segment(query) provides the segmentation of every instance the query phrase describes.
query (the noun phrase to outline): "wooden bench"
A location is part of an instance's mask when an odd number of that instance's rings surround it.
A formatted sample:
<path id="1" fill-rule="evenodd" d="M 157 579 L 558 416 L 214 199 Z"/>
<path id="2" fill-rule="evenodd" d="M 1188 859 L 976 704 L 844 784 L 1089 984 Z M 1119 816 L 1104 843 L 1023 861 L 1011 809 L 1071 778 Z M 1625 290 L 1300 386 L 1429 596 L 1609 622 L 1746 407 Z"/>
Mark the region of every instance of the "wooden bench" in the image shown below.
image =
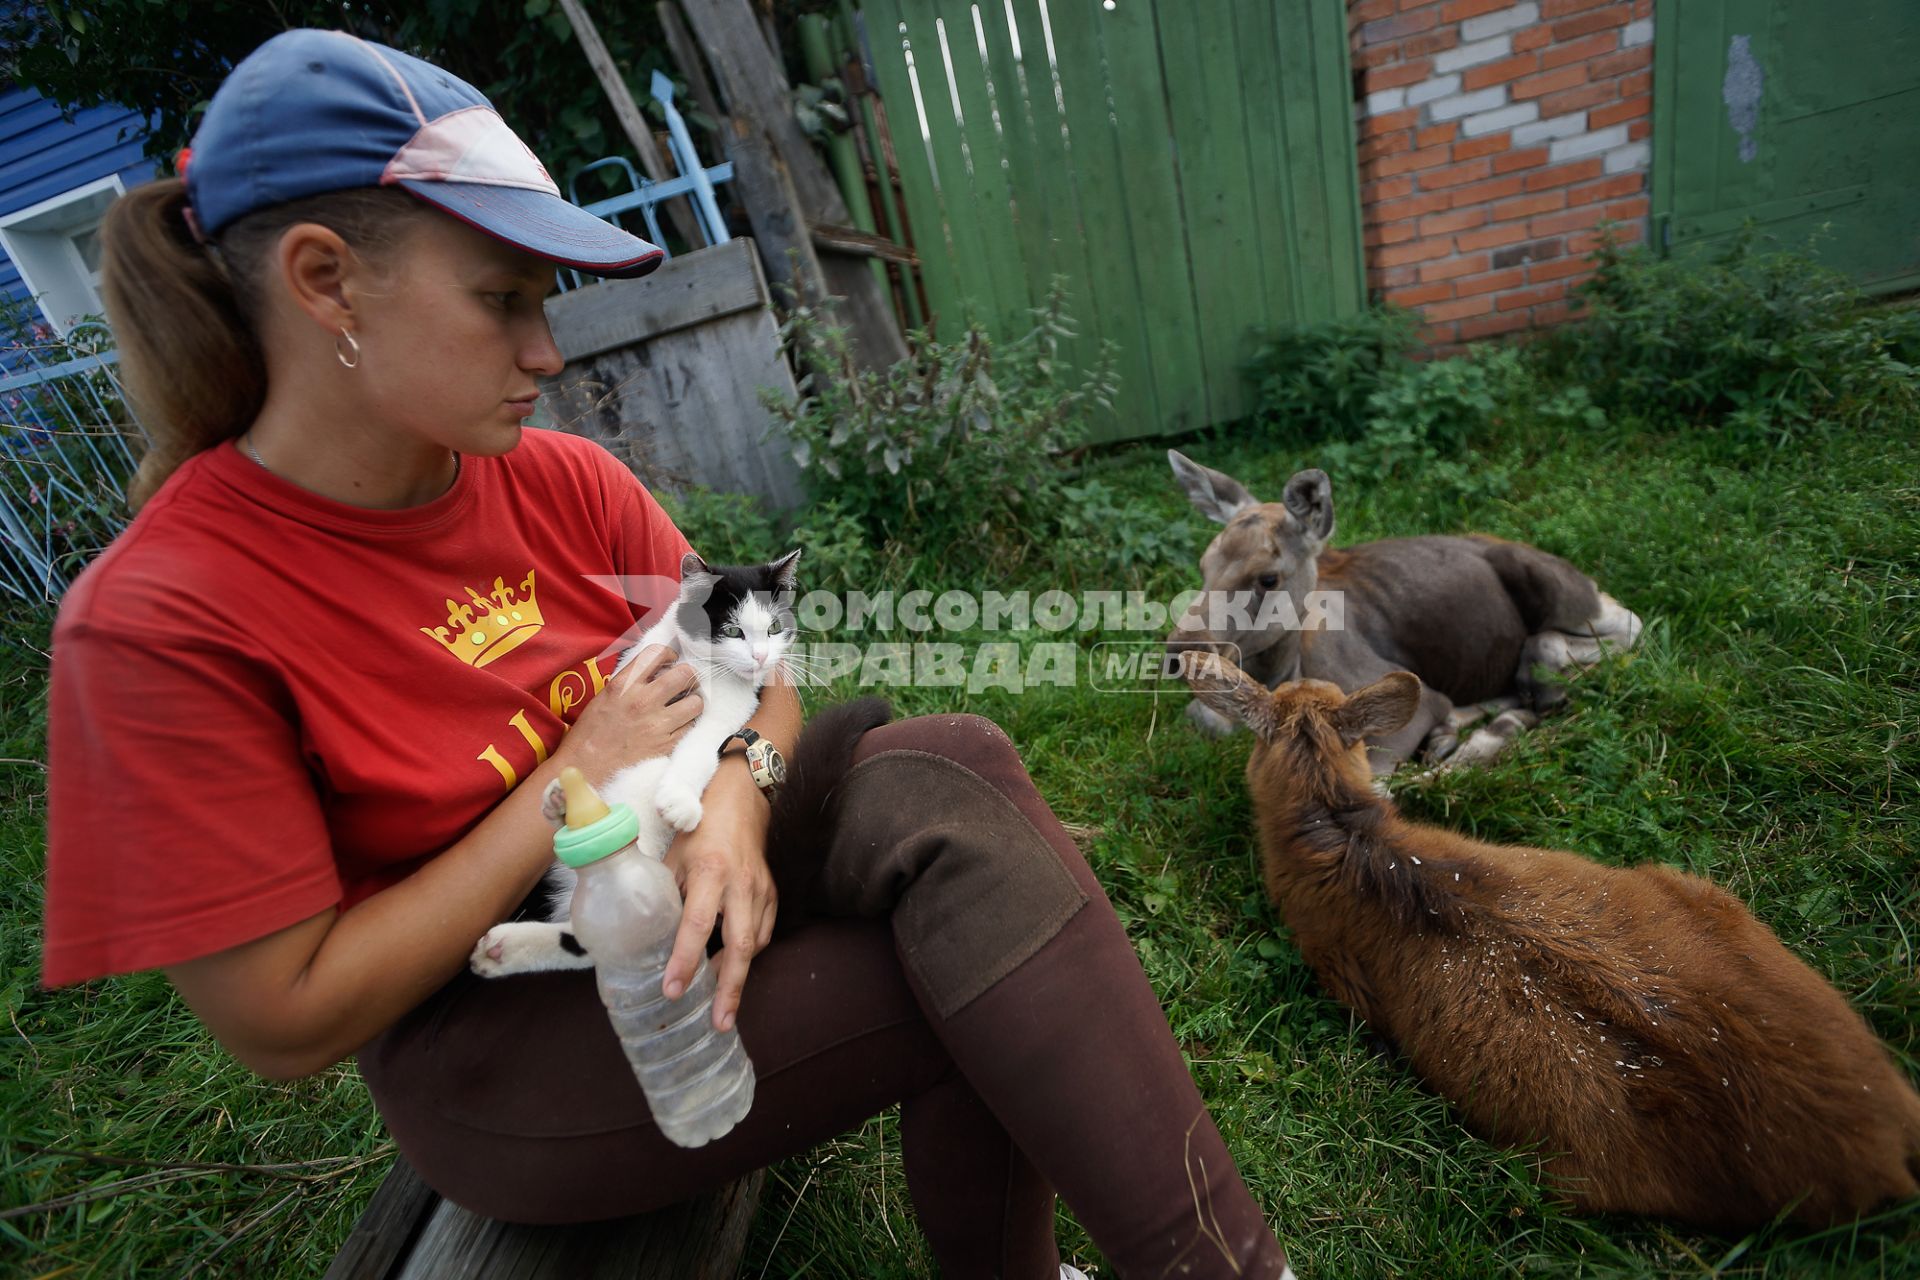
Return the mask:
<path id="1" fill-rule="evenodd" d="M 537 1227 L 508 1224 L 484 1218 L 445 1201 L 423 1183 L 403 1158 L 398 1158 L 324 1276 L 326 1280 L 729 1280 L 738 1272 L 765 1175 L 761 1170 L 708 1196 L 648 1214 L 599 1223 Z"/>

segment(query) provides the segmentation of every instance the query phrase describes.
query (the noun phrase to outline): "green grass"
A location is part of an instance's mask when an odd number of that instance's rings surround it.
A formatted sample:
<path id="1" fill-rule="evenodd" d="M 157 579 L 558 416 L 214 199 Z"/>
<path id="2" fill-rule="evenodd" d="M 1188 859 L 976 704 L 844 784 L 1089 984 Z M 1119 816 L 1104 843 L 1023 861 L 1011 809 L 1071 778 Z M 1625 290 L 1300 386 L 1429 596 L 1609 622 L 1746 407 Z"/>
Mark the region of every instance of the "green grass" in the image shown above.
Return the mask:
<path id="1" fill-rule="evenodd" d="M 1835 436 L 1776 453 L 1728 455 L 1713 433 L 1622 430 L 1563 439 L 1515 429 L 1482 444 L 1478 471 L 1506 477 L 1469 495 L 1402 486 L 1368 492 L 1334 474 L 1340 541 L 1468 527 L 1528 540 L 1569 557 L 1649 621 L 1639 649 L 1584 676 L 1570 705 L 1492 768 L 1402 790 L 1407 811 L 1487 837 L 1567 847 L 1609 862 L 1663 861 L 1711 876 L 1741 895 L 1783 939 L 1851 998 L 1911 1074 L 1920 1074 L 1920 873 L 1912 838 L 1920 741 L 1920 422 L 1896 431 Z M 1779 1228 L 1742 1241 L 1701 1236 L 1645 1221 L 1573 1218 L 1542 1197 L 1529 1157 L 1478 1143 L 1317 986 L 1261 895 L 1241 774 L 1249 739 L 1203 741 L 1186 730 L 1179 697 L 1115 696 L 1079 688 L 1025 693 L 897 690 L 902 711 L 972 710 L 1003 722 L 1062 819 L 1096 829 L 1088 846 L 1242 1169 L 1304 1277 L 1560 1275 L 1893 1277 L 1920 1274 L 1920 1206 L 1819 1235 Z M 260 1083 L 228 1063 L 156 977 L 134 977 L 48 994 L 37 989 L 44 774 L 35 764 L 0 764 L 0 963 L 9 1020 L 0 1068 L 0 1204 L 19 1207 L 92 1194 L 101 1198 L 0 1219 L 5 1270 L 22 1275 L 317 1275 L 384 1172 L 388 1144 L 350 1065 L 292 1087 Z M 906 1197 L 890 1115 L 773 1171 L 747 1254 L 746 1275 L 909 1276 L 932 1272 Z M 16 618 L 0 677 L 0 757 L 41 757 L 44 618 Z M 1192 562 L 1163 564 L 1116 584 L 1040 564 L 984 583 L 927 561 L 907 569 L 912 587 L 1137 587 L 1163 598 L 1195 582 Z M 1092 463 L 1102 483 L 1205 540 L 1154 446 L 1135 446 Z M 1273 496 L 1294 468 L 1316 461 L 1239 433 L 1181 447 Z M 1063 1210 L 1062 1243 L 1086 1266 L 1101 1260 Z M 190 1161 L 258 1166 L 327 1161 L 270 1173 L 182 1169 Z M 171 1180 L 113 1191 L 113 1183 L 156 1171 Z"/>

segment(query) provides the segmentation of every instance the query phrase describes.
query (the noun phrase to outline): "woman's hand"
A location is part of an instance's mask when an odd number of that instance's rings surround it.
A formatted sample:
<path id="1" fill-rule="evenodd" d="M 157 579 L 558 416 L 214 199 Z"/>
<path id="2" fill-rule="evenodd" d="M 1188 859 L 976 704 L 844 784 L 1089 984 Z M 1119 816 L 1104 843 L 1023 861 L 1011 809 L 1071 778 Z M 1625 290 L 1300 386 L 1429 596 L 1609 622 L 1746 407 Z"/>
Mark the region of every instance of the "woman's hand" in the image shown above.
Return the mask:
<path id="1" fill-rule="evenodd" d="M 704 817 L 693 831 L 679 834 L 666 855 L 666 863 L 680 883 L 685 901 L 680 928 L 664 976 L 664 994 L 677 999 L 691 980 L 718 919 L 722 929 L 723 949 L 716 958 L 717 984 L 713 1007 L 713 1025 L 722 1032 L 733 1027 L 751 960 L 771 939 L 778 901 L 764 852 L 771 808 L 738 758 L 728 757 L 703 795 Z"/>
<path id="2" fill-rule="evenodd" d="M 624 765 L 668 754 L 687 727 L 699 716 L 703 706 L 694 671 L 664 645 L 648 645 L 585 706 L 554 755 L 579 768 L 591 783 L 600 784 Z"/>

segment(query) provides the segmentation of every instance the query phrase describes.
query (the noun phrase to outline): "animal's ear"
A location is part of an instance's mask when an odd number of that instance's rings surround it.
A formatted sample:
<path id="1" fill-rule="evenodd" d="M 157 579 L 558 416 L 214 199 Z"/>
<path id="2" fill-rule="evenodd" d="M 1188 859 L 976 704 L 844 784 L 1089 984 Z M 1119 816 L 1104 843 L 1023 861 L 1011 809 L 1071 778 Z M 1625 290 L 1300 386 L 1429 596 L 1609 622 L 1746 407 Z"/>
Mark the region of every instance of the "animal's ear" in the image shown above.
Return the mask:
<path id="1" fill-rule="evenodd" d="M 1276 722 L 1272 695 L 1266 687 L 1248 675 L 1229 659 L 1211 651 L 1195 649 L 1181 652 L 1182 673 L 1198 698 L 1208 706 L 1226 716 L 1243 722 L 1262 740 L 1270 739 Z"/>
<path id="2" fill-rule="evenodd" d="M 1209 519 L 1224 524 L 1242 511 L 1259 504 L 1240 482 L 1225 474 L 1197 464 L 1176 450 L 1168 449 L 1168 459 L 1174 473 L 1194 507 Z"/>
<path id="3" fill-rule="evenodd" d="M 780 589 L 785 592 L 795 591 L 797 579 L 796 574 L 797 563 L 802 553 L 802 549 L 797 548 L 774 562 L 771 566 Z"/>
<path id="4" fill-rule="evenodd" d="M 1334 713 L 1333 722 L 1344 744 L 1350 746 L 1365 739 L 1377 739 L 1394 733 L 1410 722 L 1418 708 L 1422 692 L 1421 682 L 1412 672 L 1396 671 L 1351 694 Z"/>
<path id="5" fill-rule="evenodd" d="M 683 555 L 681 563 L 681 576 L 683 581 L 697 577 L 709 575 L 710 571 L 703 559 L 696 553 L 689 551 Z"/>
<path id="6" fill-rule="evenodd" d="M 1331 538 L 1335 521 L 1330 478 L 1320 469 L 1308 469 L 1296 473 L 1289 481 L 1283 493 L 1282 503 L 1311 539 L 1323 545 Z"/>

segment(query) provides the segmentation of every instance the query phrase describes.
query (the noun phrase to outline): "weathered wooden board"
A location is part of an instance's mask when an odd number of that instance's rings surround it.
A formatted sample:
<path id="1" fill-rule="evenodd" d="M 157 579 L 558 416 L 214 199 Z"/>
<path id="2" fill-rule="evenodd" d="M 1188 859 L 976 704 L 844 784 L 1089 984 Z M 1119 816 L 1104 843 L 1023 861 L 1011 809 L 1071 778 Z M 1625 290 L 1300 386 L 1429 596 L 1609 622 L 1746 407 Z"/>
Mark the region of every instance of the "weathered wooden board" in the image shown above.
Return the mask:
<path id="1" fill-rule="evenodd" d="M 549 300 L 547 315 L 568 366 L 544 388 L 556 426 L 595 439 L 630 465 L 650 487 L 681 488 L 691 484 L 757 495 L 775 509 L 791 509 L 803 498 L 799 478 L 783 433 L 761 399 L 763 388 L 791 398 L 794 382 L 778 347 L 777 325 L 767 306 L 767 289 L 753 241 L 741 239 L 669 260 L 649 278 L 590 285 Z"/>
<path id="2" fill-rule="evenodd" d="M 509 1224 L 481 1217 L 444 1201 L 426 1187 L 404 1160 L 398 1160 L 322 1280 L 728 1280 L 737 1274 L 765 1175 L 760 1170 L 709 1195 L 652 1213 L 599 1223 L 537 1227 Z"/>

